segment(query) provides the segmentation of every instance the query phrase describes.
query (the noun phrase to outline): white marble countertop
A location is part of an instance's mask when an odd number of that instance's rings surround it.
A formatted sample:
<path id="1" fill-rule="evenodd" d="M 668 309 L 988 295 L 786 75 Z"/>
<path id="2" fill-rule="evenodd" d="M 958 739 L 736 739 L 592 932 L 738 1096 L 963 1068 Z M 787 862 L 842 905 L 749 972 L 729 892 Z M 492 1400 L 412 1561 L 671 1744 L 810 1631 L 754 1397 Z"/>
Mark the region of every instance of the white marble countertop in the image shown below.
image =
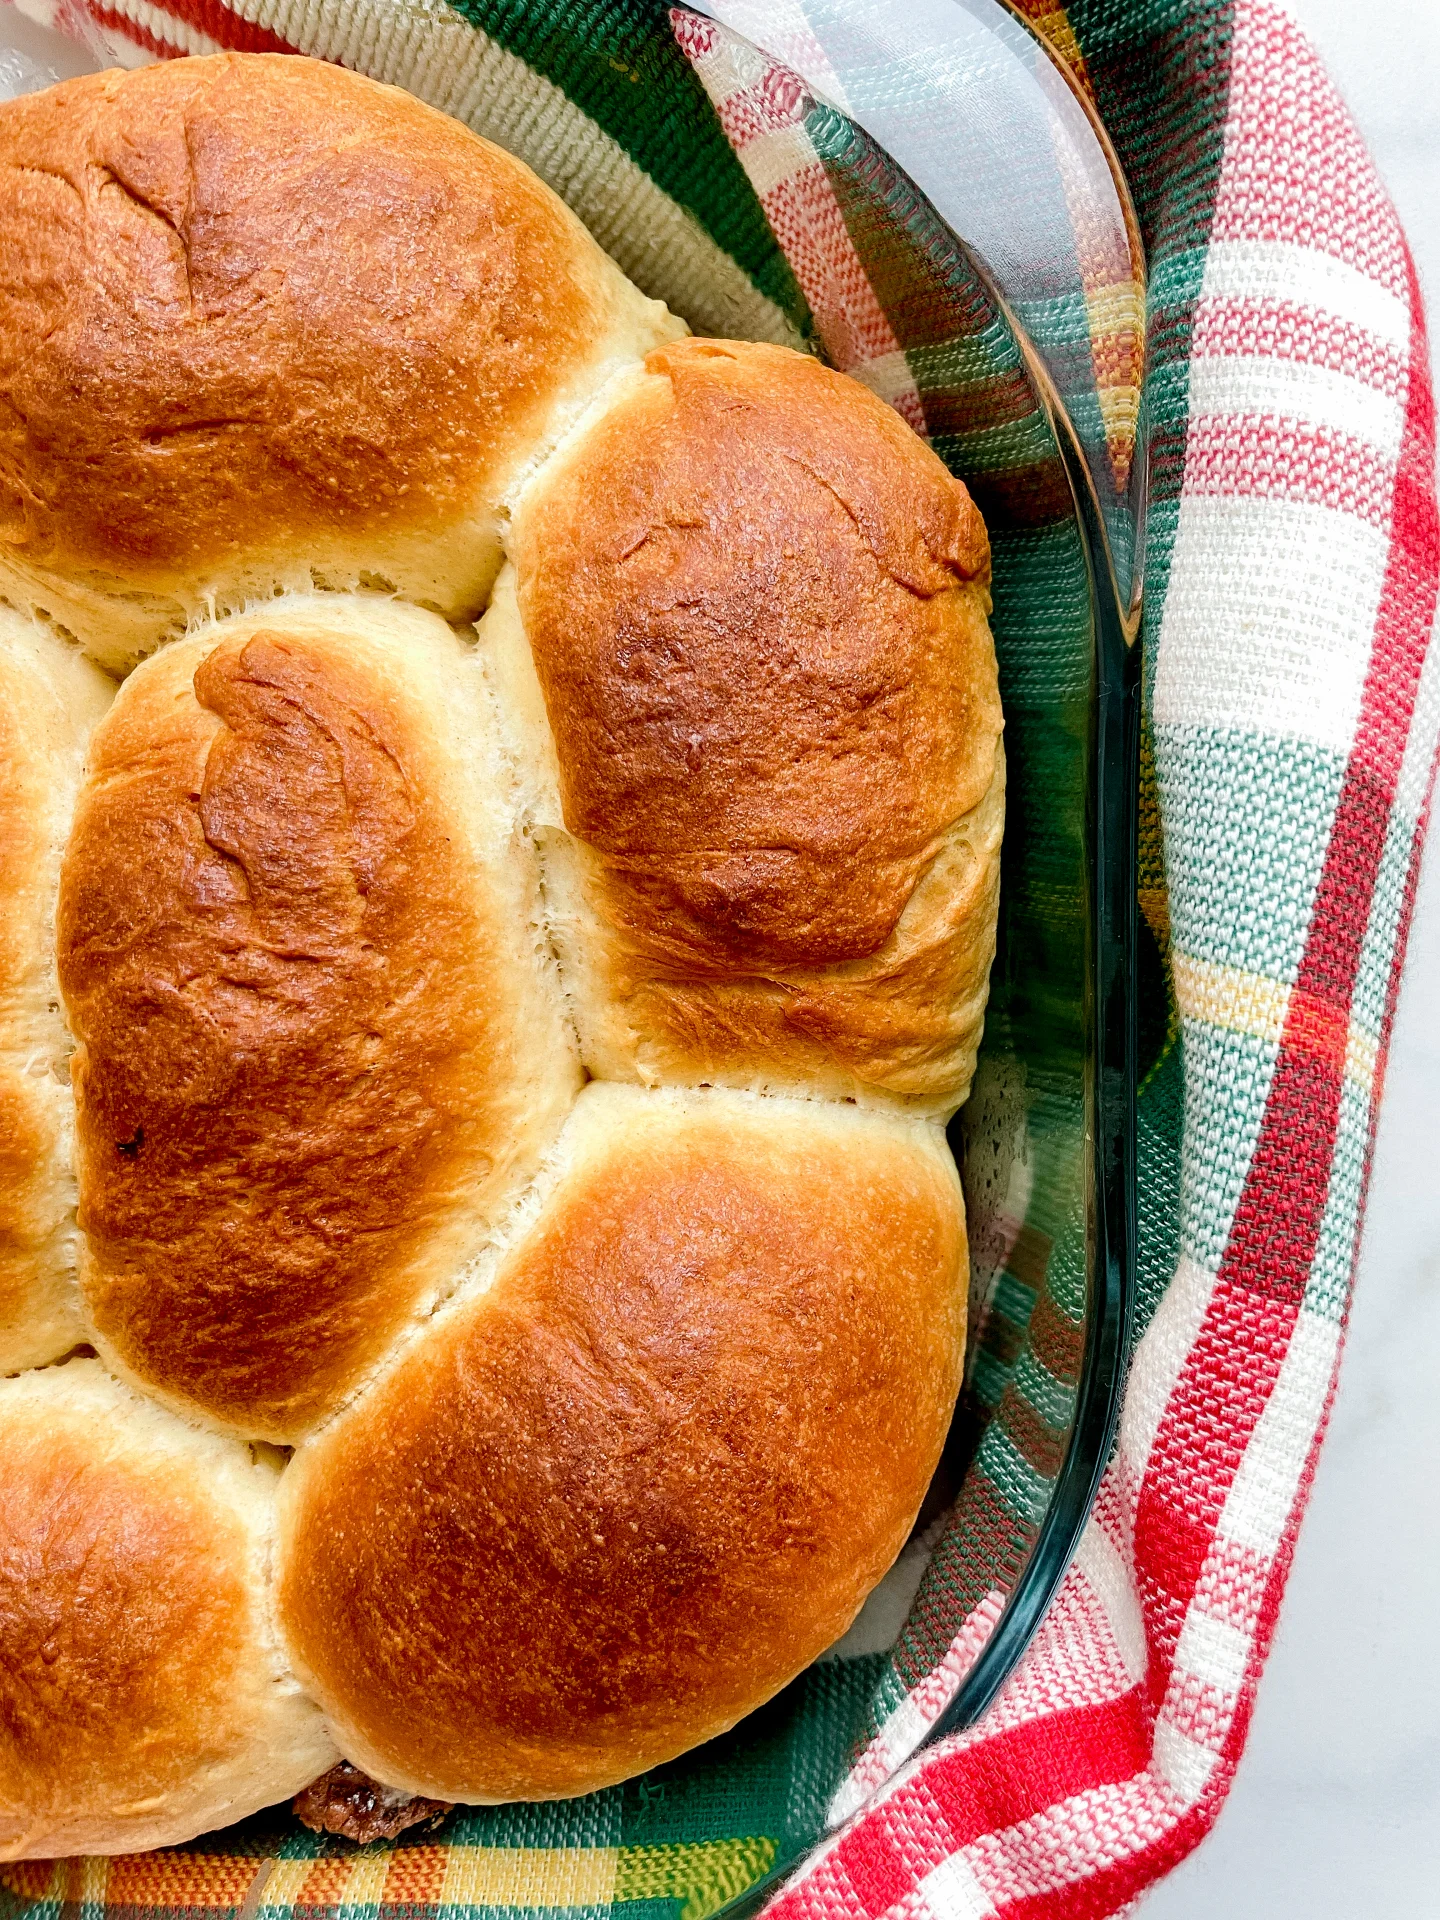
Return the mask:
<path id="1" fill-rule="evenodd" d="M 1337 1400 L 1244 1759 L 1211 1838 L 1142 1904 L 1148 1920 L 1440 1920 L 1440 834 L 1432 833 L 1415 914 L 1384 1099 L 1351 1325 Z M 1430 298 L 1432 344 L 1440 330 L 1440 0 L 1284 0 L 1324 55 L 1376 156 L 1406 224 Z"/>

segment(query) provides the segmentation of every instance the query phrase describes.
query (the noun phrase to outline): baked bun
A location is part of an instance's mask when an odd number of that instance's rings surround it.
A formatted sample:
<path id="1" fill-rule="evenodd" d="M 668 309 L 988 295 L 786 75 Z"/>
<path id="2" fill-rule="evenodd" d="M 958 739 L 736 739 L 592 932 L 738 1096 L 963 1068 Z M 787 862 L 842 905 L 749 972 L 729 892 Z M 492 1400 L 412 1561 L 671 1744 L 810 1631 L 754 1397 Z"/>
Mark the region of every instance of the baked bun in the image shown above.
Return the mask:
<path id="1" fill-rule="evenodd" d="M 134 671 L 95 734 L 62 875 L 58 931 L 60 974 L 77 1047 L 72 1064 L 85 1247 L 80 1272 L 95 1343 L 136 1385 L 248 1436 L 291 1445 L 346 1396 L 404 1328 L 448 1294 L 532 1176 L 581 1084 L 555 966 L 539 939 L 539 872 L 509 802 L 481 660 L 437 615 L 369 594 L 328 594 L 277 600 L 173 644 Z"/>
<path id="2" fill-rule="evenodd" d="M 183 1839 L 305 1787 L 329 1821 L 363 1800 L 394 1832 L 402 1804 L 578 1795 L 680 1754 L 757 1707 L 842 1634 L 907 1537 L 940 1451 L 960 1377 L 967 1273 L 962 1198 L 941 1128 L 970 1085 L 993 946 L 1004 783 L 984 529 L 963 487 L 873 394 L 786 349 L 699 340 L 627 285 L 558 201 L 513 160 L 402 94 L 297 58 L 226 56 L 91 78 L 0 107 L 0 503 L 0 908 L 0 1113 L 10 1116 L 1 1247 L 0 1460 L 0 1856 L 128 1850 Z"/>
<path id="3" fill-rule="evenodd" d="M 519 681 L 530 666 L 543 696 L 508 707 L 549 717 L 534 753 L 553 768 L 547 872 L 588 1071 L 599 1077 L 820 1090 L 843 1097 L 885 1092 L 948 1113 L 969 1090 L 991 962 L 1003 810 L 1001 718 L 988 616 L 988 539 L 975 506 L 893 410 L 852 381 L 781 347 L 688 339 L 654 353 L 521 496 L 511 539 L 516 590 L 499 592 L 487 622 Z"/>
<path id="4" fill-rule="evenodd" d="M 337 1757 L 322 1716 L 291 1676 L 275 1633 L 268 1584 L 279 1468 L 240 1444 L 196 1430 L 127 1391 L 92 1360 L 77 1360 L 0 1383 L 0 1860 L 136 1850 L 177 1843 L 250 1814 L 310 1781 Z"/>
<path id="5" fill-rule="evenodd" d="M 0 217 L 8 260 L 0 295 L 0 501 L 0 592 L 64 625 L 105 665 L 122 670 L 197 613 L 239 605 L 277 587 L 380 585 L 462 621 L 480 611 L 500 561 L 500 507 L 507 490 L 614 369 L 678 329 L 662 307 L 634 290 L 559 200 L 517 161 L 415 98 L 327 64 L 278 55 L 220 55 L 84 77 L 7 104 L 0 120 Z"/>
<path id="6" fill-rule="evenodd" d="M 282 1624 L 298 1666 L 350 1757 L 376 1777 L 437 1798 L 494 1801 L 576 1796 L 627 1778 L 727 1729 L 839 1638 L 900 1549 L 941 1447 L 958 1383 L 965 1311 L 963 1214 L 955 1168 L 933 1128 L 840 1105 L 695 1091 L 660 1094 L 595 1082 L 584 1090 L 556 1148 L 538 1214 L 475 1293 L 438 1320 L 377 1387 L 300 1454 L 286 1476 L 279 1586 Z"/>

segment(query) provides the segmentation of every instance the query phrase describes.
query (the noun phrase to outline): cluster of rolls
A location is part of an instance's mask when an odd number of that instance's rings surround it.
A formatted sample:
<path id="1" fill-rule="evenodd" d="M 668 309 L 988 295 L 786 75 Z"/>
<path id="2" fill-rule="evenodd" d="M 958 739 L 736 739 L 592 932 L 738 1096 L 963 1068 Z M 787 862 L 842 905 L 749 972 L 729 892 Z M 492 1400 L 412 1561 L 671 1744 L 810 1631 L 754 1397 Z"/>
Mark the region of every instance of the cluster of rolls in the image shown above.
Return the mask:
<path id="1" fill-rule="evenodd" d="M 575 1795 L 633 1775 L 731 1726 L 837 1639 L 901 1547 L 939 1453 L 959 1379 L 967 1276 L 962 1201 L 940 1127 L 969 1086 L 992 952 L 1004 787 L 984 529 L 966 493 L 901 421 L 865 389 L 786 349 L 698 339 L 626 281 L 554 195 L 507 155 L 398 92 L 299 58 L 226 55 L 85 78 L 0 107 L 0 1754 L 0 1858 L 137 1850 L 180 1841 L 293 1795 L 343 1757 L 393 1791 L 475 1803 Z"/>

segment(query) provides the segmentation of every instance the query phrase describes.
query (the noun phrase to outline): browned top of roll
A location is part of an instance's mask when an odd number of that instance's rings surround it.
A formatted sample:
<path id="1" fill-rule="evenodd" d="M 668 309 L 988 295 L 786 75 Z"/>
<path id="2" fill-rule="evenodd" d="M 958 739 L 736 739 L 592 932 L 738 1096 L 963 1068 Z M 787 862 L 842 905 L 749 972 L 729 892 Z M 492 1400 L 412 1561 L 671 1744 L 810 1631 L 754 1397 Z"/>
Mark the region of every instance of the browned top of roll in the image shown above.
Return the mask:
<path id="1" fill-rule="evenodd" d="M 516 532 L 520 603 L 558 750 L 565 826 L 603 853 L 621 893 L 616 916 L 643 926 L 684 964 L 827 963 L 874 952 L 892 930 L 943 829 L 977 804 L 992 779 L 1001 716 L 987 625 L 988 544 L 982 523 L 965 490 L 888 406 L 857 384 L 783 348 L 687 340 L 650 354 L 649 371 L 525 497 Z"/>
<path id="2" fill-rule="evenodd" d="M 0 1860 L 168 1845 L 253 1811 L 297 1787 L 335 1753 L 318 1712 L 287 1678 L 273 1642 L 264 1587 L 276 1473 L 251 1462 L 247 1448 L 188 1427 L 118 1387 L 94 1361 L 76 1361 L 0 1383 Z"/>
<path id="3" fill-rule="evenodd" d="M 277 55 L 222 55 L 84 77 L 0 106 L 0 385 L 13 403 L 0 411 L 0 539 L 31 564 L 159 582 L 281 539 L 300 551 L 316 527 L 381 531 L 451 520 L 534 441 L 553 393 L 593 350 L 619 277 L 572 216 L 526 167 L 411 96 L 330 65 Z"/>
<path id="4" fill-rule="evenodd" d="M 281 1611 L 290 1641 L 348 1755 L 378 1777 L 442 1797 L 477 1800 L 571 1796 L 630 1776 L 718 1733 L 767 1698 L 839 1635 L 901 1547 L 937 1458 L 958 1382 L 964 1311 L 964 1240 L 957 1185 L 939 1144 L 843 1109 L 699 1096 L 677 1110 L 661 1097 L 592 1085 L 582 1096 L 572 1128 L 585 1135 L 559 1194 L 485 1296 L 444 1325 L 294 1462 L 285 1483 Z"/>
<path id="5" fill-rule="evenodd" d="M 166 649 L 132 675 L 98 733 L 61 880 L 60 977 L 78 1046 L 74 1061 L 85 1295 L 105 1347 L 142 1381 L 252 1434 L 290 1442 L 380 1353 L 425 1290 L 444 1291 L 497 1183 L 528 1176 L 527 1141 L 547 1138 L 574 1087 L 563 1036 L 527 1003 L 534 947 L 523 923 L 524 898 L 476 854 L 486 835 L 484 786 L 465 782 L 464 755 L 483 761 L 485 743 L 463 727 L 447 742 L 444 720 L 467 711 L 466 651 L 437 618 L 381 601 L 316 595 Z"/>
<path id="6" fill-rule="evenodd" d="M 203 1500 L 194 1471 L 145 1458 L 108 1459 L 100 1428 L 16 1431 L 0 1419 L 6 1445 L 0 1463 L 0 1553 L 8 1564 L 22 1557 L 25 1576 L 0 1583 L 0 1847 L 25 1840 L 20 1809 L 34 1809 L 32 1819 L 97 1812 L 91 1778 L 114 1763 L 117 1737 L 136 1745 L 141 1728 L 153 1731 L 141 1784 L 157 1796 L 182 1786 L 197 1767 L 196 1740 L 233 1683 L 237 1649 L 253 1605 L 244 1579 L 248 1545 L 236 1524 Z M 134 1776 L 133 1753 L 121 1757 Z"/>

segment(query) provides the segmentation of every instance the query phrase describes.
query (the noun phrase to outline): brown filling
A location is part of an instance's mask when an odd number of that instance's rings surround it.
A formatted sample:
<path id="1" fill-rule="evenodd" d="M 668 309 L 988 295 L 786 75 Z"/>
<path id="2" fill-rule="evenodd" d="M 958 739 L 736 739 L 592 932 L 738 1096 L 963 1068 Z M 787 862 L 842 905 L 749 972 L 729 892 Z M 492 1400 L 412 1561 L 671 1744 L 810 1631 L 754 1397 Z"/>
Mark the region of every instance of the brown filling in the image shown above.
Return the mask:
<path id="1" fill-rule="evenodd" d="M 452 1809 L 451 1803 L 416 1797 L 379 1784 L 349 1762 L 343 1760 L 295 1797 L 293 1812 L 311 1829 L 339 1835 L 364 1844 L 380 1839 L 390 1839 L 424 1821 L 436 1826 Z"/>

